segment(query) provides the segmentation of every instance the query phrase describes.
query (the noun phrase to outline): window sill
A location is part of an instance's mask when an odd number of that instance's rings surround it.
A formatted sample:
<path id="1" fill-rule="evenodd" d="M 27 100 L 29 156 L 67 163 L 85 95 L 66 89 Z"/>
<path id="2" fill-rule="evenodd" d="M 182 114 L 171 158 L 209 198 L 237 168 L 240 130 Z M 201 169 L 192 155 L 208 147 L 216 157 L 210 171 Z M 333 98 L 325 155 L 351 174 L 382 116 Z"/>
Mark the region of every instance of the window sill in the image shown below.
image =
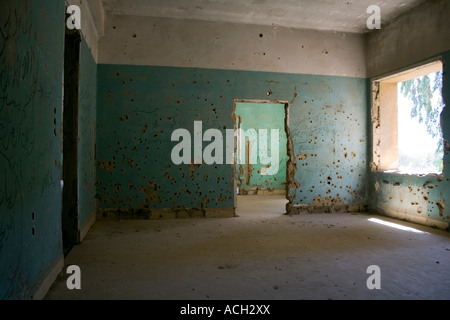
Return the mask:
<path id="1" fill-rule="evenodd" d="M 410 172 L 398 170 L 377 170 L 373 172 L 376 173 L 382 173 L 396 175 L 407 176 L 426 177 L 439 177 L 443 178 L 443 173 L 432 172 L 428 173 L 424 173 Z"/>

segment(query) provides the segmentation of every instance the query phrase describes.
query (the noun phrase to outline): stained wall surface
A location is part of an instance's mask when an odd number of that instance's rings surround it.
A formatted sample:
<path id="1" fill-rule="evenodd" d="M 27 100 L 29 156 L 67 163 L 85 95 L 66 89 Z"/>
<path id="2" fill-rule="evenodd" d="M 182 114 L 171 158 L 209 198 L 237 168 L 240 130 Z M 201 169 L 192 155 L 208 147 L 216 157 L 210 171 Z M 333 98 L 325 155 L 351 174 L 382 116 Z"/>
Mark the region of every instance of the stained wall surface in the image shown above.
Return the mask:
<path id="1" fill-rule="evenodd" d="M 290 101 L 290 127 L 297 170 L 291 169 L 290 193 L 294 204 L 313 204 L 320 207 L 339 205 L 359 206 L 365 202 L 366 134 L 366 80 L 357 78 L 206 69 L 118 65 L 99 65 L 98 74 L 97 147 L 99 208 L 133 208 L 137 209 L 185 207 L 193 208 L 234 206 L 234 171 L 231 165 L 174 165 L 171 159 L 171 152 L 176 143 L 171 141 L 171 133 L 180 127 L 194 133 L 194 121 L 202 121 L 204 129 L 215 128 L 221 130 L 225 137 L 225 129 L 234 129 L 232 114 L 235 99 L 264 99 L 271 90 L 273 99 Z"/>
<path id="2" fill-rule="evenodd" d="M 62 261 L 61 220 L 61 142 L 60 127 L 61 123 L 64 33 L 64 3 L 60 1 L 45 0 L 41 1 L 0 1 L 0 14 L 1 38 L 0 45 L 0 187 L 0 299 L 29 299 L 38 294 L 41 283 Z"/>
<path id="3" fill-rule="evenodd" d="M 63 266 L 62 229 L 61 223 L 62 205 L 61 179 L 62 175 L 62 126 L 64 55 L 65 7 L 62 1 L 39 1 L 1 2 L 0 21 L 2 40 L 0 44 L 0 89 L 0 166 L 1 170 L 0 205 L 0 299 L 41 299 Z M 97 65 L 83 35 L 80 50 L 78 145 L 79 198 L 78 209 L 78 232 L 83 236 L 95 220 L 97 203 L 95 197 L 95 133 Z"/>
<path id="4" fill-rule="evenodd" d="M 171 160 L 171 151 L 176 143 L 171 141 L 171 132 L 182 127 L 193 134 L 195 121 L 201 121 L 205 129 L 213 128 L 221 130 L 224 137 L 226 129 L 233 129 L 234 121 L 232 116 L 235 99 L 289 101 L 290 114 L 287 124 L 291 144 L 287 146 L 290 157 L 287 164 L 286 182 L 288 187 L 289 211 L 296 211 L 298 206 L 320 210 L 346 209 L 350 207 L 358 210 L 365 204 L 367 85 L 365 78 L 365 52 L 363 35 L 284 28 L 276 26 L 257 26 L 199 21 L 120 16 L 110 16 L 105 21 L 105 36 L 100 39 L 98 56 L 97 137 L 97 190 L 100 209 L 131 210 L 142 212 L 165 208 L 233 208 L 235 204 L 234 168 L 230 165 L 175 165 Z"/>
<path id="5" fill-rule="evenodd" d="M 449 164 L 450 112 L 447 106 L 442 114 L 442 127 L 446 141 L 445 170 L 442 176 L 409 176 L 370 171 L 371 139 L 371 79 L 432 58 L 443 58 L 445 75 L 449 73 L 449 3 L 444 0 L 434 0 L 381 30 L 364 35 L 263 26 L 136 17 L 109 17 L 105 22 L 105 36 L 99 37 L 97 46 L 98 24 L 88 26 L 81 45 L 79 148 L 79 232 L 86 233 L 98 209 L 146 214 L 165 209 L 184 211 L 188 216 L 200 215 L 209 209 L 233 209 L 235 205 L 235 170 L 231 164 L 173 164 L 171 152 L 176 143 L 170 137 L 175 129 L 182 128 L 194 133 L 194 121 L 201 121 L 204 129 L 214 128 L 223 132 L 234 127 L 233 114 L 235 99 L 268 100 L 288 102 L 287 147 L 286 183 L 289 212 L 357 211 L 366 209 L 366 205 L 379 212 L 417 221 L 448 225 Z M 61 134 L 64 31 L 64 2 L 51 0 L 10 2 L 2 0 L 0 4 L 1 37 L 0 48 L 0 177 L 0 299 L 9 299 L 38 297 L 46 281 L 62 269 L 61 212 Z M 450 101 L 449 82 L 445 78 L 443 94 L 445 101 Z"/>
<path id="6" fill-rule="evenodd" d="M 383 76 L 406 70 L 410 67 L 417 66 L 433 60 L 440 59 L 444 65 L 444 81 L 442 94 L 445 106 L 441 116 L 440 124 L 443 132 L 444 144 L 444 171 L 442 175 L 414 175 L 384 172 L 379 170 L 372 165 L 369 174 L 369 207 L 374 211 L 395 217 L 442 228 L 448 228 L 450 220 L 449 196 L 450 192 L 450 159 L 449 155 L 450 127 L 450 111 L 448 105 L 450 98 L 450 84 L 448 78 L 450 63 L 450 27 L 449 23 L 450 5 L 448 1 L 436 0 L 425 3 L 381 30 L 368 35 L 367 42 L 367 69 L 370 80 Z M 376 119 L 372 118 L 370 129 L 371 133 Z M 374 146 L 370 137 L 369 144 L 370 151 Z M 369 95 L 374 96 L 378 93 L 374 91 Z M 370 100 L 369 108 L 373 107 Z"/>
<path id="7" fill-rule="evenodd" d="M 99 64 L 162 66 L 213 69 L 254 71 L 358 77 L 366 77 L 365 54 L 365 35 L 340 32 L 307 30 L 276 26 L 266 26 L 232 23 L 200 21 L 185 19 L 172 19 L 131 16 L 109 16 L 105 21 L 105 35 L 99 39 L 98 60 Z"/>

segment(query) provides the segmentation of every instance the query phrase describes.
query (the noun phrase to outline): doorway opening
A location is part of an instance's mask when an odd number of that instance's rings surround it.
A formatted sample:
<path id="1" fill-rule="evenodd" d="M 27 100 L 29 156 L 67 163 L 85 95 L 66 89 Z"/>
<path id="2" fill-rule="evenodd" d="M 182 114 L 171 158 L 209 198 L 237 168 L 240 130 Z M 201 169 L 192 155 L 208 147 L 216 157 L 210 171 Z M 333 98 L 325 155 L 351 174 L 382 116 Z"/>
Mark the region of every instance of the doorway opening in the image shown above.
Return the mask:
<path id="1" fill-rule="evenodd" d="M 285 101 L 263 100 L 244 100 L 240 99 L 234 101 L 234 110 L 232 114 L 234 122 L 235 136 L 235 207 L 240 211 L 237 198 L 243 199 L 245 197 L 245 203 L 253 202 L 253 198 L 257 201 L 272 199 L 279 204 L 279 213 L 285 213 L 288 189 L 287 180 L 287 163 L 290 158 L 289 154 L 290 150 L 288 142 L 290 138 L 287 121 L 289 104 Z M 272 210 L 278 207 L 265 206 L 257 210 L 267 209 Z"/>
<path id="2" fill-rule="evenodd" d="M 62 143 L 62 222 L 63 252 L 65 256 L 68 254 L 73 246 L 79 243 L 80 237 L 78 225 L 78 219 L 79 215 L 78 208 L 78 120 L 79 98 L 79 64 L 81 36 L 77 29 L 71 30 L 66 28 L 65 38 L 64 59 L 64 90 Z"/>

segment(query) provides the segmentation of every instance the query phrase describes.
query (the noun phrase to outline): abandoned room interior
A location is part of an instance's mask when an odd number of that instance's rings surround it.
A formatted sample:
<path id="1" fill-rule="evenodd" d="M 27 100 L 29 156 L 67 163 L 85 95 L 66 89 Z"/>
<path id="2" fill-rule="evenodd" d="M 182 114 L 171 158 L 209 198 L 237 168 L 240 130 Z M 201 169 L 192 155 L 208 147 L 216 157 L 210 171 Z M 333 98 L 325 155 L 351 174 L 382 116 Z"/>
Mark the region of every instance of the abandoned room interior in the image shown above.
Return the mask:
<path id="1" fill-rule="evenodd" d="M 153 300 L 262 299 L 268 300 L 333 299 L 450 299 L 450 109 L 446 104 L 450 99 L 450 2 L 446 0 L 333 1 L 247 0 L 28 0 L 0 2 L 0 300 L 149 299 Z"/>

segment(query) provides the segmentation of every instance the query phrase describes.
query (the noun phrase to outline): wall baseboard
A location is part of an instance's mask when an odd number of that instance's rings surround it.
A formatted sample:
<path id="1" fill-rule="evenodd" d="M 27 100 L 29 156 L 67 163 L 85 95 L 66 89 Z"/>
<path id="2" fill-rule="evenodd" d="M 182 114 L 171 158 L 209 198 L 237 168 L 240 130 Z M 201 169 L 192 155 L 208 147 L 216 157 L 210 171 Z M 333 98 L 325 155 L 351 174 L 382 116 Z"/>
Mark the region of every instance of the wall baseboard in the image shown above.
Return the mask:
<path id="1" fill-rule="evenodd" d="M 178 207 L 174 208 L 143 209 L 117 209 L 113 208 L 107 209 L 97 209 L 97 221 L 107 220 L 130 219 L 162 220 L 163 219 L 183 219 L 206 218 L 228 218 L 236 216 L 235 207 L 213 208 L 191 208 Z"/>
<path id="2" fill-rule="evenodd" d="M 37 288 L 34 293 L 31 297 L 32 300 L 43 300 L 60 273 L 61 273 L 64 267 L 64 257 L 62 253 L 57 259 L 55 259 L 54 263 L 50 265 L 49 271 L 38 283 L 35 287 Z"/>
<path id="3" fill-rule="evenodd" d="M 81 227 L 80 230 L 80 242 L 83 241 L 83 240 L 95 222 L 97 216 L 95 212 L 92 212 Z"/>

